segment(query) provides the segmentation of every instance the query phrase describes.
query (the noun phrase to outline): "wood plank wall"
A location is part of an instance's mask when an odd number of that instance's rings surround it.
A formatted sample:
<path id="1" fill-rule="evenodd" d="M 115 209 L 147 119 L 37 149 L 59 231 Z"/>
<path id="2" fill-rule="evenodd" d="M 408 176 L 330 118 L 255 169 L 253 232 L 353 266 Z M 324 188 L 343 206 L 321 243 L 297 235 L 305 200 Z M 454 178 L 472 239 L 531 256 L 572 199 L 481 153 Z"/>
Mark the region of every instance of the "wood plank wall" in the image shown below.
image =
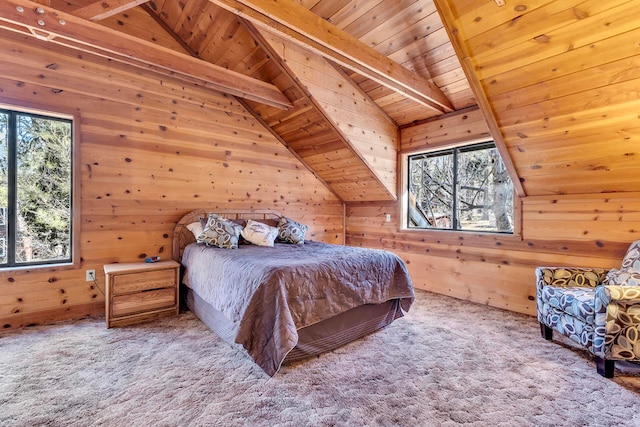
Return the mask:
<path id="1" fill-rule="evenodd" d="M 603 267 L 618 267 L 629 244 L 640 237 L 638 222 L 640 215 L 640 194 L 635 193 L 526 197 L 518 201 L 521 212 L 522 238 L 488 234 L 460 233 L 436 231 L 402 231 L 398 230 L 400 208 L 398 203 L 363 203 L 347 205 L 346 242 L 352 245 L 391 250 L 404 259 L 416 287 L 422 289 L 513 311 L 535 315 L 535 267 L 541 265 L 565 265 Z M 467 138 L 471 140 L 488 135 L 488 129 L 478 111 L 471 110 L 401 130 L 401 146 L 404 151 L 435 148 Z M 391 222 L 385 222 L 385 214 L 391 214 Z"/>
<path id="2" fill-rule="evenodd" d="M 343 242 L 343 205 L 300 162 L 230 96 L 118 66 L 106 60 L 82 57 L 76 53 L 17 34 L 0 32 L 0 103 L 41 106 L 53 111 L 60 110 L 76 112 L 81 118 L 81 269 L 0 272 L 0 327 L 6 329 L 88 315 L 104 315 L 104 296 L 85 280 L 85 269 L 96 269 L 99 287 L 104 288 L 103 263 L 136 261 L 151 255 L 170 258 L 172 231 L 175 223 L 184 213 L 199 207 L 276 209 L 310 226 L 310 239 L 337 243 Z"/>

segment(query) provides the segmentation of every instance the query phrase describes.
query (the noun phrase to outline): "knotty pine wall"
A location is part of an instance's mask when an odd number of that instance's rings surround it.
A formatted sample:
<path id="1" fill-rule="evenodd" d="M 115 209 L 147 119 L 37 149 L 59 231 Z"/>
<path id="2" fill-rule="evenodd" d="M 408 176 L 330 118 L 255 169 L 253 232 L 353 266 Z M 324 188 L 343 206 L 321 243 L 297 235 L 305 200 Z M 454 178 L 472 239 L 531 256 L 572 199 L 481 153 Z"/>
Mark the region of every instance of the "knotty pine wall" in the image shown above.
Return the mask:
<path id="1" fill-rule="evenodd" d="M 392 250 L 404 260 L 417 288 L 535 316 L 535 267 L 541 265 L 563 265 L 603 267 L 618 267 L 629 244 L 640 236 L 640 193 L 630 193 L 527 197 L 519 200 L 517 205 L 521 212 L 521 237 L 470 233 L 457 233 L 438 231 L 402 231 L 398 229 L 400 209 L 398 203 L 364 203 L 347 205 L 346 242 L 351 245 Z M 438 147 L 466 139 L 470 140 L 488 135 L 488 129 L 479 110 L 471 110 L 401 130 L 401 148 L 406 151 Z M 385 222 L 385 214 L 391 214 L 392 222 Z"/>
<path id="2" fill-rule="evenodd" d="M 0 103 L 38 106 L 54 111 L 59 110 L 75 112 L 81 119 L 81 212 L 81 268 L 0 272 L 0 324 L 4 329 L 90 315 L 104 315 L 104 296 L 85 280 L 85 269 L 95 269 L 100 287 L 104 288 L 103 264 L 136 261 L 153 254 L 170 259 L 172 232 L 175 222 L 186 212 L 199 207 L 276 209 L 309 225 L 311 239 L 337 243 L 343 243 L 343 205 L 298 160 L 231 97 L 138 70 L 126 68 L 102 59 L 84 58 L 79 54 L 17 34 L 0 32 Z"/>

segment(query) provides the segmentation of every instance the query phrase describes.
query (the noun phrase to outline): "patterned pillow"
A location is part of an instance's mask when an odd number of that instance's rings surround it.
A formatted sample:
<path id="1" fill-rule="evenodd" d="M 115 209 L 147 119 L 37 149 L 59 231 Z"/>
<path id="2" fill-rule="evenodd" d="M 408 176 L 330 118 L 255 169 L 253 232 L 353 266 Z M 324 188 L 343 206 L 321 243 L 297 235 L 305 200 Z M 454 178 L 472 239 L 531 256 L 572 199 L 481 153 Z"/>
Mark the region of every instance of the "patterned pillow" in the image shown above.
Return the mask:
<path id="1" fill-rule="evenodd" d="M 272 227 L 263 223 L 251 220 L 248 220 L 246 225 L 241 233 L 242 237 L 249 242 L 259 246 L 268 246 L 273 247 L 275 239 L 278 234 L 278 230 L 274 227 Z"/>
<path id="2" fill-rule="evenodd" d="M 243 227 L 235 223 L 216 214 L 211 213 L 202 233 L 197 237 L 196 241 L 199 243 L 204 243 L 208 246 L 213 246 L 228 249 L 237 249 L 239 237 Z"/>
<path id="3" fill-rule="evenodd" d="M 604 285 L 630 286 L 640 286 L 640 272 L 632 271 L 623 271 L 616 269 L 611 269 L 607 274 L 604 280 Z"/>
<path id="4" fill-rule="evenodd" d="M 630 245 L 627 251 L 622 263 L 621 270 L 629 272 L 640 272 L 640 240 L 637 240 Z"/>
<path id="5" fill-rule="evenodd" d="M 284 216 L 280 218 L 278 225 L 278 240 L 286 243 L 303 244 L 305 238 L 305 234 L 308 229 L 308 226 L 299 223 Z"/>

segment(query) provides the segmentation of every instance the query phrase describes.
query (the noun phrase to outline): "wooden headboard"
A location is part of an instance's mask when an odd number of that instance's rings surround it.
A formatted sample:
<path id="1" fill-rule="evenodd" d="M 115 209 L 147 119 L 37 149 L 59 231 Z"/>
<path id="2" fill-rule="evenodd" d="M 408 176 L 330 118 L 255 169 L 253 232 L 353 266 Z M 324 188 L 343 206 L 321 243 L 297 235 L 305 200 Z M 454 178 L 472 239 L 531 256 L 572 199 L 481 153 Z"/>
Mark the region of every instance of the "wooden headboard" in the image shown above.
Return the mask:
<path id="1" fill-rule="evenodd" d="M 237 209 L 233 210 L 215 209 L 196 209 L 184 215 L 177 223 L 174 229 L 173 237 L 172 256 L 173 260 L 180 262 L 185 248 L 188 244 L 195 242 L 195 238 L 192 232 L 186 227 L 190 224 L 208 218 L 209 213 L 215 213 L 231 220 L 245 219 L 262 220 L 273 220 L 277 221 L 282 216 L 280 212 L 273 210 L 249 210 Z"/>

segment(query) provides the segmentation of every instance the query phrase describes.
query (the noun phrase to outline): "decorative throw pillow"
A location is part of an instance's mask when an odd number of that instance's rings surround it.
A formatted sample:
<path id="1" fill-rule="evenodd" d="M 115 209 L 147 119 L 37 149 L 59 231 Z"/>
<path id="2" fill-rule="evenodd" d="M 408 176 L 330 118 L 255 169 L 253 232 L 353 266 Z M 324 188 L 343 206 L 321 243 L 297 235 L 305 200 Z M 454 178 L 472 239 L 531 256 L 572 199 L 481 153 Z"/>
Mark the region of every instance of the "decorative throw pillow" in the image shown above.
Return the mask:
<path id="1" fill-rule="evenodd" d="M 263 223 L 251 220 L 248 220 L 247 224 L 241 232 L 242 237 L 249 242 L 259 246 L 274 246 L 274 241 L 278 234 L 277 228 L 267 225 Z"/>
<path id="2" fill-rule="evenodd" d="M 628 272 L 640 272 L 640 240 L 636 240 L 629 247 L 626 253 L 622 263 L 621 270 Z"/>
<path id="3" fill-rule="evenodd" d="M 289 218 L 283 216 L 280 219 L 278 225 L 278 240 L 286 243 L 303 244 L 305 238 L 305 234 L 308 229 L 308 225 L 301 224 Z"/>
<path id="4" fill-rule="evenodd" d="M 197 239 L 198 237 L 204 230 L 202 223 L 199 221 L 188 224 L 187 226 L 186 226 L 188 230 L 192 232 L 195 238 Z"/>
<path id="5" fill-rule="evenodd" d="M 611 269 L 607 274 L 604 280 L 604 285 L 629 286 L 640 286 L 640 272 L 630 271 L 632 272 L 623 271 L 616 269 Z"/>
<path id="6" fill-rule="evenodd" d="M 241 226 L 216 214 L 210 213 L 207 223 L 202 232 L 196 239 L 198 243 L 204 243 L 208 246 L 214 246 L 226 249 L 237 249 L 239 237 L 242 230 Z"/>

